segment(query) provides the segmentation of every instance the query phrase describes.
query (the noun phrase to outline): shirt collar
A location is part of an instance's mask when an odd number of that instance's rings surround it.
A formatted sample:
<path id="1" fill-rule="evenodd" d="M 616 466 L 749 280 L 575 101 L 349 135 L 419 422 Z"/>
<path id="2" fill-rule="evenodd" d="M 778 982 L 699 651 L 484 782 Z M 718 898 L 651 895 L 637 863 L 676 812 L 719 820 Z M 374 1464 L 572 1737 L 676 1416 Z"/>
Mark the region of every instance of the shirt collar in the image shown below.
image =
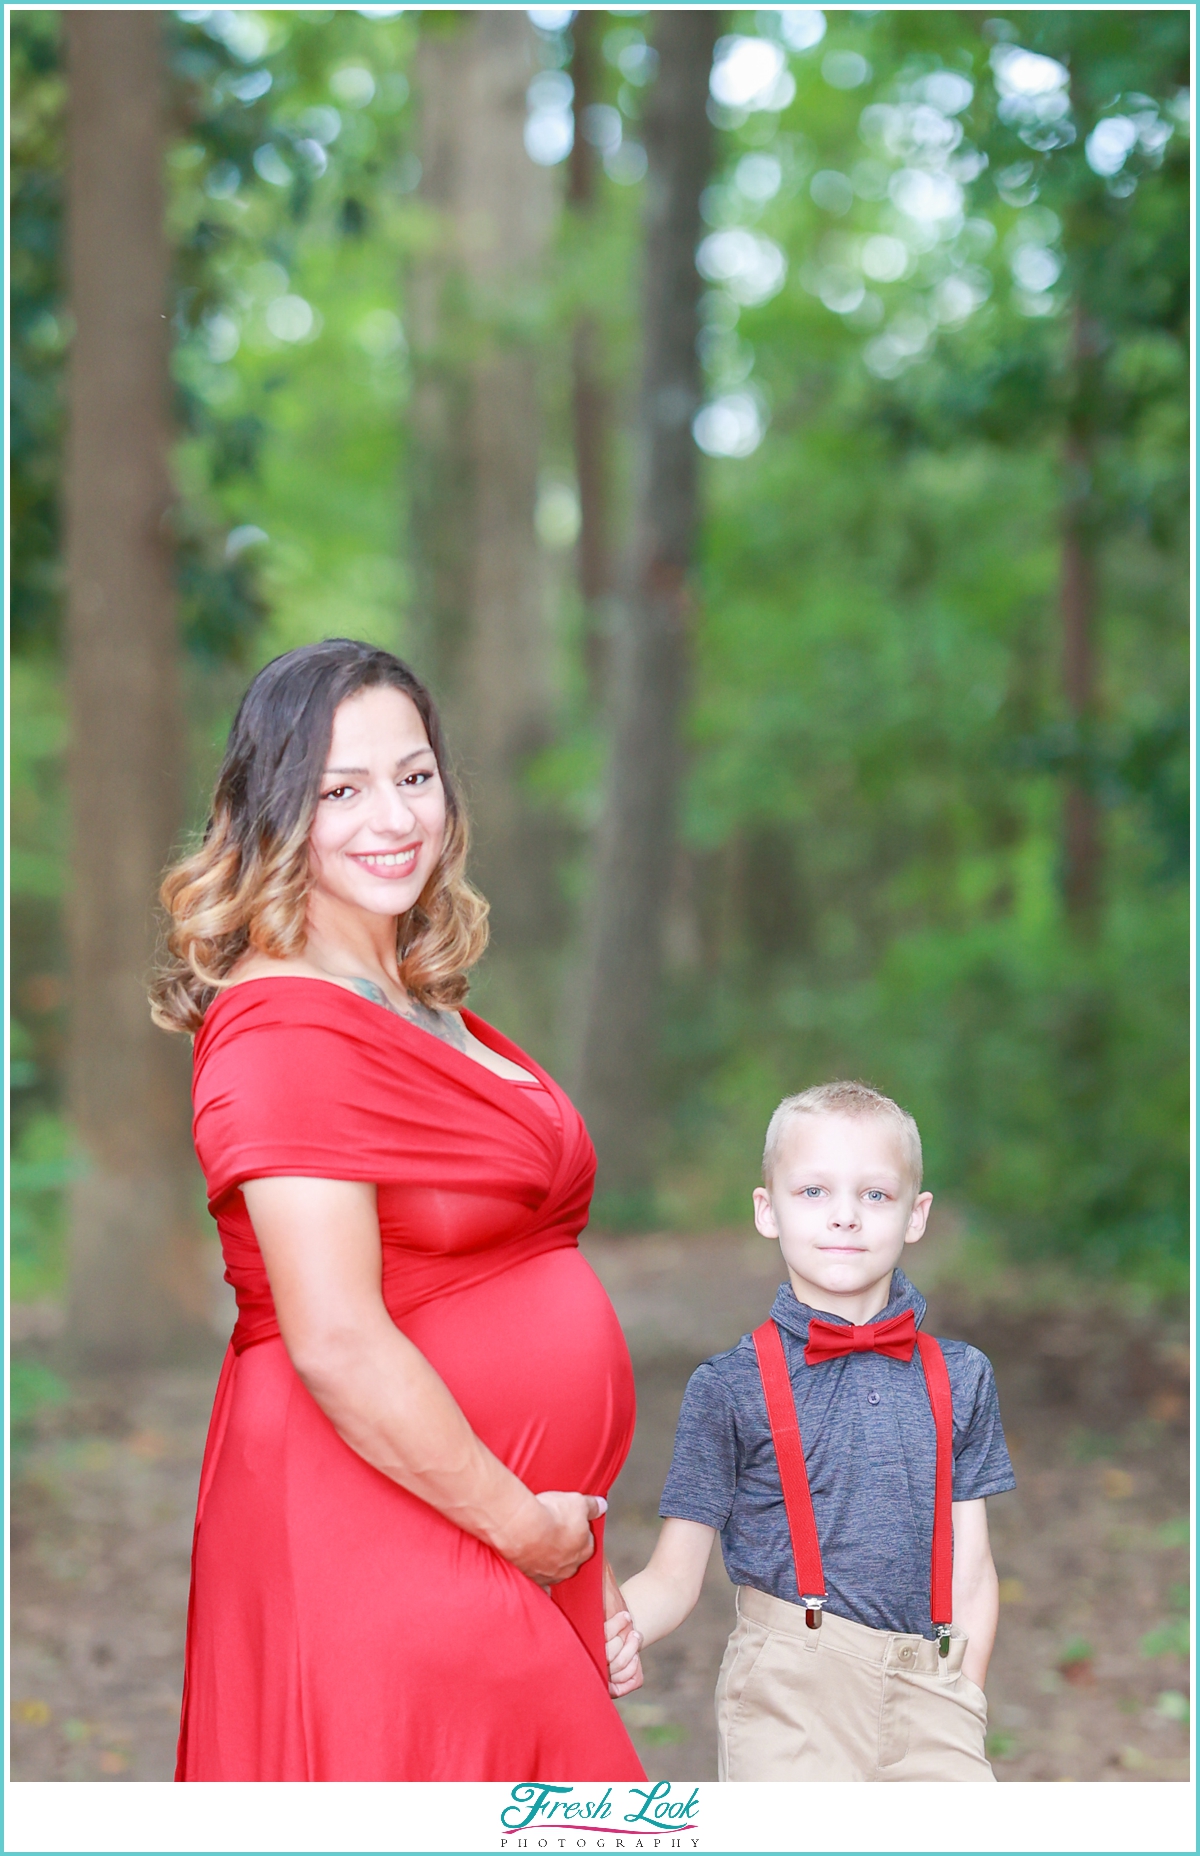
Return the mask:
<path id="1" fill-rule="evenodd" d="M 803 1342 L 807 1342 L 809 1322 L 814 1318 L 840 1325 L 852 1325 L 839 1316 L 811 1308 L 799 1302 L 789 1280 L 780 1286 L 771 1311 L 771 1316 L 783 1329 Z M 916 1325 L 920 1327 L 926 1312 L 926 1301 L 898 1267 L 893 1271 L 888 1304 L 865 1326 L 888 1320 L 911 1308 Z"/>

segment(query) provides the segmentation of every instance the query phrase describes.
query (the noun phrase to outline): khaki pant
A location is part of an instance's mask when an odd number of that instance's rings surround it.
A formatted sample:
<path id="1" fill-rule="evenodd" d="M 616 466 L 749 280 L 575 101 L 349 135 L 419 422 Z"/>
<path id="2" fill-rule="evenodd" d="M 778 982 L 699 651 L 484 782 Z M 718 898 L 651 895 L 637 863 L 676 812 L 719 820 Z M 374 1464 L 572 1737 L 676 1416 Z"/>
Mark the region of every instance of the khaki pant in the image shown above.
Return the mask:
<path id="1" fill-rule="evenodd" d="M 982 1691 L 961 1674 L 966 1635 L 953 1628 L 948 1657 L 939 1657 L 937 1642 L 916 1636 L 880 1631 L 825 1613 L 819 1630 L 808 1629 L 803 1609 L 750 1588 L 737 1589 L 738 1620 L 728 1642 L 717 1683 L 718 1775 L 722 1781 L 932 1781 L 995 1782 L 984 1748 L 988 1704 Z"/>

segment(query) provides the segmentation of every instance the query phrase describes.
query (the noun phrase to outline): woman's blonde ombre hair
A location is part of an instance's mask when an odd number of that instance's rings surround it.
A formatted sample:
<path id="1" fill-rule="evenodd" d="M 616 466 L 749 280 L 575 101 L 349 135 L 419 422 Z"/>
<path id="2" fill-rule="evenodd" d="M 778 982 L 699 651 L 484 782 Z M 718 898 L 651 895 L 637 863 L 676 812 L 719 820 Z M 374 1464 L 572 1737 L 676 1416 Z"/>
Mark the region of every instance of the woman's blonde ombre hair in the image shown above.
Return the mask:
<path id="1" fill-rule="evenodd" d="M 441 857 L 417 903 L 396 921 L 400 978 L 413 997 L 428 1005 L 457 1007 L 468 993 L 467 974 L 486 948 L 488 904 L 464 878 L 469 828 L 452 778 L 437 710 L 427 688 L 407 665 L 386 651 L 352 640 L 332 639 L 287 653 L 268 664 L 250 684 L 235 717 L 215 790 L 211 815 L 198 850 L 168 870 L 159 894 L 168 917 L 165 958 L 150 989 L 152 1017 L 165 1030 L 195 1033 L 237 961 L 251 949 L 277 959 L 296 956 L 305 946 L 307 899 L 311 883 L 309 840 L 337 708 L 348 698 L 367 688 L 392 687 L 407 695 L 419 711 L 446 793 L 446 831 Z"/>

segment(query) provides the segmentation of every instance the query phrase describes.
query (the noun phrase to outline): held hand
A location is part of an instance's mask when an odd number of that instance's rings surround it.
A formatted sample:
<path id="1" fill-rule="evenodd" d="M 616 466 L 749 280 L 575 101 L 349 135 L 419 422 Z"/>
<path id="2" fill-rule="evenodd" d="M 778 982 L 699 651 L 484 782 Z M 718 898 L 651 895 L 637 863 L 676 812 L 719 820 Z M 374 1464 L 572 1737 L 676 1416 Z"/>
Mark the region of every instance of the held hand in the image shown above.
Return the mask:
<path id="1" fill-rule="evenodd" d="M 639 1653 L 643 1640 L 627 1611 L 620 1611 L 608 1617 L 605 1624 L 610 1697 L 618 1698 L 642 1686 L 644 1679 Z"/>
<path id="2" fill-rule="evenodd" d="M 505 1555 L 526 1575 L 543 1586 L 552 1585 L 572 1577 L 596 1549 L 590 1523 L 606 1512 L 605 1498 L 565 1492 L 549 1491 L 537 1494 L 535 1500 L 542 1513 L 534 1516 L 535 1529 L 518 1550 Z"/>

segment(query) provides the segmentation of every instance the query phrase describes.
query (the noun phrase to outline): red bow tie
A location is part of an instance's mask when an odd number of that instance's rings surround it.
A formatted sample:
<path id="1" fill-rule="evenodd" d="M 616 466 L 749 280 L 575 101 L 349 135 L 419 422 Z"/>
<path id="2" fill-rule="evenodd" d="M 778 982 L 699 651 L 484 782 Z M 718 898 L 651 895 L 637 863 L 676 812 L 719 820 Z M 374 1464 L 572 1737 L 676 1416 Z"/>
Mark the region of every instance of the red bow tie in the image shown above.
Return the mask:
<path id="1" fill-rule="evenodd" d="M 906 1362 L 911 1360 L 918 1334 L 913 1313 L 910 1309 L 887 1321 L 865 1325 L 837 1325 L 817 1319 L 810 1320 L 805 1356 L 806 1363 L 811 1366 L 852 1353 L 877 1352 Z"/>

